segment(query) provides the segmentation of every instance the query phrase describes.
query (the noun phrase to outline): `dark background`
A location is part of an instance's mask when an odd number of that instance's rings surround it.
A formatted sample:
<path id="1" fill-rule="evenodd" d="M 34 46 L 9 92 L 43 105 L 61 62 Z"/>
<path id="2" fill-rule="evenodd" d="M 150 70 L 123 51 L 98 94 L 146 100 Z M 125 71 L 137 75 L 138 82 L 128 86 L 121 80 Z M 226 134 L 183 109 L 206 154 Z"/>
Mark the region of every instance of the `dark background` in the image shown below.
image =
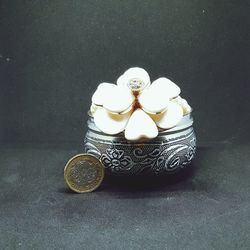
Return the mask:
<path id="1" fill-rule="evenodd" d="M 6 249 L 81 249 L 87 245 L 89 249 L 249 249 L 250 243 L 249 183 L 250 175 L 249 165 L 250 83 L 250 5 L 249 1 L 219 0 L 146 0 L 142 1 L 130 0 L 34 1 L 0 0 L 0 123 L 1 159 L 0 200 L 0 244 Z M 74 195 L 64 187 L 62 169 L 68 158 L 82 150 L 82 144 L 91 97 L 98 84 L 103 81 L 114 82 L 127 68 L 137 66 L 145 68 L 153 80 L 161 76 L 167 76 L 182 88 L 182 96 L 186 98 L 194 109 L 195 127 L 198 140 L 198 153 L 194 165 L 195 171 L 186 179 L 171 185 L 127 189 L 108 182 L 94 194 Z"/>
<path id="2" fill-rule="evenodd" d="M 248 1 L 187 1 L 181 0 L 169 1 L 126 1 L 1 1 L 0 19 L 1 41 L 0 61 L 1 65 L 1 93 L 3 97 L 1 121 L 3 128 L 3 138 L 5 142 L 74 143 L 81 145 L 92 93 L 101 81 L 114 82 L 127 69 L 132 66 L 139 66 L 145 68 L 153 80 L 161 76 L 168 77 L 181 86 L 183 97 L 187 98 L 194 109 L 197 136 L 200 143 L 215 142 L 247 142 L 250 137 L 247 129 L 250 122 L 249 102 L 250 85 L 249 80 L 250 46 L 249 17 L 250 5 Z"/>

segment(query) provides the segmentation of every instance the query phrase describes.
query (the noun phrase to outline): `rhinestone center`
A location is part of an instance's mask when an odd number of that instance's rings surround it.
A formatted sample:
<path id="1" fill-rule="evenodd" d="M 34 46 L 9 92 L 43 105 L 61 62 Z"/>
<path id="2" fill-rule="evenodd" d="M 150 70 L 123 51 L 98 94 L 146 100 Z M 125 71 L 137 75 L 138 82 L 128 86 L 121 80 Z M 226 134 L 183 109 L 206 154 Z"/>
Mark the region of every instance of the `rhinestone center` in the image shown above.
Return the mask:
<path id="1" fill-rule="evenodd" d="M 137 78 L 135 78 L 131 79 L 128 83 L 128 87 L 133 91 L 138 91 L 144 88 L 144 84 L 145 85 L 143 81 Z"/>

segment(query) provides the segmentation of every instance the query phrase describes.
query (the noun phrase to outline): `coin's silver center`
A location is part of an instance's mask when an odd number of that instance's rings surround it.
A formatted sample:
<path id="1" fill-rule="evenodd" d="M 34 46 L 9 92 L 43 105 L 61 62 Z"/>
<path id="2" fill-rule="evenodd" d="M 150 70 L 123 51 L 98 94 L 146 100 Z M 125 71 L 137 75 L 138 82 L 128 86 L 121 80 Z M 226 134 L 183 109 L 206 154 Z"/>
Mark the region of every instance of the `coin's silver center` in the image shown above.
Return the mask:
<path id="1" fill-rule="evenodd" d="M 141 80 L 137 78 L 135 78 L 131 79 L 128 83 L 128 87 L 133 91 L 139 91 L 143 89 L 145 85 L 145 83 Z"/>
<path id="2" fill-rule="evenodd" d="M 80 161 L 76 163 L 76 164 L 72 169 L 70 174 L 72 179 L 79 185 L 84 186 L 91 183 L 96 180 L 97 172 L 93 164 L 88 161 Z"/>

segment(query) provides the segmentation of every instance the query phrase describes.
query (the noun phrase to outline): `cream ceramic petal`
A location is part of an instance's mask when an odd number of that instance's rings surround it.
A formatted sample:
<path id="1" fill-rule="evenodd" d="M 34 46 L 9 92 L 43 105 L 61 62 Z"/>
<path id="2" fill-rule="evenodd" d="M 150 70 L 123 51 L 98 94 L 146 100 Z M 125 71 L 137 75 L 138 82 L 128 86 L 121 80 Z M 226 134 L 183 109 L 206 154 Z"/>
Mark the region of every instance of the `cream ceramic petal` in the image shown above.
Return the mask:
<path id="1" fill-rule="evenodd" d="M 185 101 L 182 106 L 184 114 L 185 115 L 189 114 L 190 112 L 191 114 L 192 109 L 190 105 L 188 104 L 186 100 Z"/>
<path id="2" fill-rule="evenodd" d="M 93 115 L 96 111 L 99 107 L 100 109 L 100 107 L 92 103 L 90 108 L 90 112 L 92 116 L 93 116 Z"/>
<path id="3" fill-rule="evenodd" d="M 119 86 L 128 87 L 129 83 L 134 79 L 138 79 L 138 80 L 142 81 L 143 85 L 140 90 L 141 90 L 150 85 L 150 78 L 148 73 L 144 69 L 137 67 L 133 67 L 124 72 L 124 74 L 120 76 L 117 80 L 117 85 Z"/>
<path id="4" fill-rule="evenodd" d="M 191 107 L 185 99 L 179 96 L 178 97 L 173 99 L 172 101 L 178 104 L 182 107 L 184 115 L 186 115 L 190 113 L 191 113 L 192 109 Z"/>
<path id="5" fill-rule="evenodd" d="M 122 87 L 126 87 L 128 83 L 126 80 L 127 80 L 125 76 L 124 75 L 123 73 L 117 80 L 117 85 Z"/>
<path id="6" fill-rule="evenodd" d="M 180 94 L 181 90 L 180 89 L 177 85 L 170 80 L 164 77 L 160 77 L 162 78 L 159 78 L 153 82 L 152 83 L 151 87 L 160 91 L 158 92 L 162 91 L 166 94 L 165 95 L 169 97 L 170 99 L 176 97 Z"/>
<path id="7" fill-rule="evenodd" d="M 104 82 L 104 83 L 99 84 L 97 89 L 94 93 L 92 97 L 92 103 L 99 106 L 102 106 L 105 100 L 109 98 L 111 92 L 112 93 L 117 87 L 117 85 L 109 83 Z"/>
<path id="8" fill-rule="evenodd" d="M 155 138 L 158 134 L 158 130 L 156 125 L 149 115 L 144 112 L 143 110 L 139 109 L 138 109 L 134 111 L 129 120 L 125 130 L 125 138 L 128 140 L 134 141 L 135 140 L 139 140 L 145 138 L 150 139 Z"/>
<path id="9" fill-rule="evenodd" d="M 152 85 L 151 86 L 143 91 L 142 92 L 139 96 L 138 98 L 141 106 L 143 110 L 149 113 L 158 113 L 163 111 L 166 110 L 167 107 L 169 102 L 169 98 L 165 90 L 161 85 L 157 87 L 156 87 Z"/>
<path id="10" fill-rule="evenodd" d="M 130 111 L 126 113 L 121 115 L 119 114 L 114 114 L 109 112 L 104 108 L 98 108 L 93 115 L 95 124 L 99 130 L 100 129 L 103 132 L 107 134 L 113 135 L 122 132 L 125 128 L 127 124 L 128 120 L 131 115 L 132 111 Z"/>
<path id="11" fill-rule="evenodd" d="M 135 99 L 134 95 L 129 90 L 128 88 L 119 87 L 116 85 L 115 84 L 116 88 L 112 88 L 112 89 L 109 93 L 108 98 L 105 98 L 103 101 L 103 107 L 104 107 L 111 112 L 118 113 L 120 113 L 130 108 L 130 107 L 133 103 Z"/>
<path id="12" fill-rule="evenodd" d="M 183 112 L 182 107 L 178 104 L 171 101 L 170 100 L 168 107 L 166 111 L 161 113 L 162 114 L 150 115 L 153 120 L 154 120 L 158 127 L 165 129 L 168 129 L 173 127 L 177 125 L 181 120 L 183 116 Z"/>

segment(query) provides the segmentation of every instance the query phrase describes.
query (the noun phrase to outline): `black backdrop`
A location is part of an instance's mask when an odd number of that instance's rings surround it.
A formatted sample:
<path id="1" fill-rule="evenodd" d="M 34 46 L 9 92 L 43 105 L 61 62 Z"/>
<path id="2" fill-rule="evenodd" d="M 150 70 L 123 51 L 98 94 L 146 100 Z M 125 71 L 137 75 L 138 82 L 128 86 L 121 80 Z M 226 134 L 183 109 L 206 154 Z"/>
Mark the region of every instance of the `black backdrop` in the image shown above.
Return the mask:
<path id="1" fill-rule="evenodd" d="M 249 142 L 250 106 L 249 94 L 250 90 L 250 1 L 236 0 L 146 0 L 142 1 L 130 0 L 32 0 L 0 0 L 0 139 L 3 143 L 0 147 L 0 245 L 2 249 L 117 249 L 249 249 L 250 243 L 250 181 L 250 146 Z M 139 66 L 145 68 L 153 79 L 162 76 L 167 76 L 181 86 L 183 97 L 187 98 L 194 109 L 195 127 L 199 146 L 191 170 L 180 179 L 170 178 L 160 181 L 154 178 L 149 182 L 128 180 L 123 182 L 115 178 L 111 180 L 105 178 L 98 190 L 90 194 L 74 195 L 67 189 L 63 179 L 63 167 L 69 158 L 82 151 L 82 142 L 86 129 L 86 120 L 92 94 L 101 81 L 113 81 L 130 66 Z"/>
<path id="2" fill-rule="evenodd" d="M 250 49 L 249 14 L 249 1 L 231 1 L 169 0 L 165 1 L 155 0 L 136 1 L 132 0 L 122 1 L 113 0 L 97 1 L 0 1 L 0 28 L 1 110 L 1 134 L 3 142 L 65 143 L 74 143 L 76 147 L 80 146 L 86 127 L 87 112 L 90 105 L 91 96 L 97 85 L 102 81 L 115 82 L 118 76 L 131 66 L 139 66 L 145 68 L 153 79 L 162 76 L 168 77 L 181 86 L 183 97 L 188 99 L 194 109 L 195 125 L 199 144 L 245 142 L 250 138 L 248 131 L 250 121 L 249 102 L 250 87 L 249 78 Z"/>

